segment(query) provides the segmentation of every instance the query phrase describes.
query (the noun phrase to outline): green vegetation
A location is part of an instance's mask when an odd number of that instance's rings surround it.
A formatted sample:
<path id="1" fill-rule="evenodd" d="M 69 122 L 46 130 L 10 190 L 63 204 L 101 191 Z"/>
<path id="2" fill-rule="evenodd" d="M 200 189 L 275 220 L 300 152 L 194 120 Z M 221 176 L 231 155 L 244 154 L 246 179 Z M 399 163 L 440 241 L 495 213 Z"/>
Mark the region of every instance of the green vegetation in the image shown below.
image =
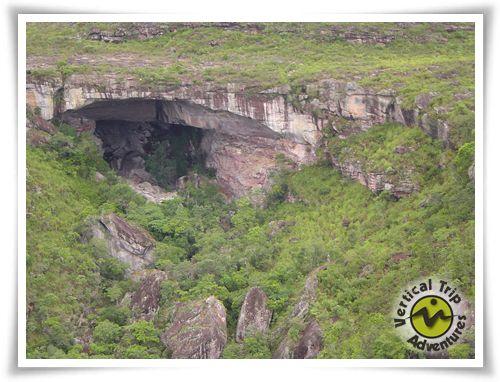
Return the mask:
<path id="1" fill-rule="evenodd" d="M 428 181 L 433 181 L 438 169 L 436 165 L 442 155 L 450 155 L 449 151 L 442 153 L 442 142 L 434 141 L 419 129 L 396 124 L 385 124 L 370 129 L 366 132 L 355 135 L 346 140 L 335 138 L 329 139 L 327 147 L 331 154 L 341 162 L 356 162 L 360 164 L 364 172 L 370 173 L 385 174 L 388 180 L 396 182 L 406 180 L 421 186 Z M 472 155 L 464 160 L 469 166 L 474 153 L 472 144 Z"/>
<path id="2" fill-rule="evenodd" d="M 188 174 L 188 170 L 192 170 L 197 173 L 202 174 L 207 172 L 203 165 L 204 161 L 204 156 L 199 148 L 201 143 L 202 133 L 201 129 L 182 127 L 177 127 L 171 126 L 170 136 L 160 140 L 156 143 L 151 152 L 145 159 L 146 170 L 154 176 L 160 186 L 167 188 L 171 188 L 177 179 Z"/>
<path id="3" fill-rule="evenodd" d="M 309 312 L 318 320 L 325 334 L 322 358 L 400 358 L 409 356 L 410 351 L 392 330 L 388 307 L 401 286 L 423 275 L 441 274 L 451 280 L 473 301 L 474 293 L 474 188 L 465 174 L 473 159 L 471 145 L 467 144 L 457 152 L 437 148 L 435 143 L 416 130 L 390 125 L 381 126 L 336 144 L 340 151 L 354 153 L 375 169 L 404 166 L 410 163 L 425 183 L 420 192 L 398 201 L 375 195 L 360 185 L 344 178 L 329 165 L 315 165 L 296 171 L 284 170 L 276 176 L 275 189 L 268 195 L 267 208 L 254 207 L 245 197 L 228 204 L 213 184 L 195 188 L 192 184 L 175 199 L 155 205 L 134 194 L 104 163 L 90 137 L 84 134 L 77 137 L 63 125 L 44 147 L 28 147 L 27 224 L 28 358 L 154 358 L 168 356 L 158 336 L 168 324 L 169 311 L 175 301 L 188 301 L 215 295 L 227 308 L 229 341 L 223 355 L 227 358 L 268 358 L 278 345 L 276 337 L 247 338 L 242 345 L 233 341 L 238 314 L 246 292 L 250 286 L 261 286 L 269 298 L 269 305 L 274 311 L 271 329 L 291 325 L 290 334 L 298 336 L 300 328 L 286 320 L 310 270 L 328 262 L 333 264 L 319 273 L 318 298 Z M 120 303 L 125 293 L 138 287 L 125 276 L 122 264 L 108 256 L 103 243 L 85 240 L 86 231 L 98 215 L 112 210 L 148 230 L 158 242 L 154 267 L 167 271 L 170 276 L 162 285 L 161 310 L 152 322 L 133 322 L 130 311 Z M 470 357 L 472 348 L 466 343 L 449 354 L 454 357 Z M 400 155 L 392 154 L 396 146 L 415 147 L 415 151 Z M 105 174 L 106 181 L 96 182 L 94 176 L 96 169 Z M 277 221 L 289 222 L 280 230 L 271 229 Z M 76 338 L 92 338 L 87 349 Z M 294 195 L 295 203 L 284 202 L 286 194 Z M 408 254 L 403 260 L 395 260 L 400 253 Z"/>

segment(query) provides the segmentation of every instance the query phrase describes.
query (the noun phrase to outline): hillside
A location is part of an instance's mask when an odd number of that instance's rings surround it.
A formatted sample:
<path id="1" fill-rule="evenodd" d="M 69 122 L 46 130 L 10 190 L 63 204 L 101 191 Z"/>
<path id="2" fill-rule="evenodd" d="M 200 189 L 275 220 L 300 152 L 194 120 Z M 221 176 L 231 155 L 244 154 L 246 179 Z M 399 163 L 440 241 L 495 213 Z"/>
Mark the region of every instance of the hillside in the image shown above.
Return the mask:
<path id="1" fill-rule="evenodd" d="M 405 343 L 393 330 L 391 308 L 400 288 L 416 279 L 439 274 L 454 282 L 470 302 L 474 299 L 474 31 L 470 24 L 383 23 L 331 24 L 154 24 L 38 23 L 27 27 L 27 339 L 28 358 L 417 358 L 427 356 Z M 474 330 L 469 330 L 462 343 L 451 347 L 442 357 L 474 358 Z"/>

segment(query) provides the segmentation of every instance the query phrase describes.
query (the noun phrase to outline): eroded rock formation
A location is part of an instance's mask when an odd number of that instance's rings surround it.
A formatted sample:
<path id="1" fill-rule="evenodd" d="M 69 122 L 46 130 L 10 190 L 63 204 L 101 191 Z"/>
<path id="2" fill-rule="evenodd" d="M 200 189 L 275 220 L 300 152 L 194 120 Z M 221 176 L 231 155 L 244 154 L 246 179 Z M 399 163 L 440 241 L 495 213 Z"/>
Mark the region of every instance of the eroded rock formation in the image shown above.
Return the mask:
<path id="1" fill-rule="evenodd" d="M 187 303 L 178 303 L 174 309 L 172 324 L 161 336 L 162 341 L 165 345 L 173 358 L 208 359 L 212 359 L 219 358 L 227 341 L 226 313 L 223 304 L 213 296 L 209 296 L 206 300 Z"/>
<path id="2" fill-rule="evenodd" d="M 299 341 L 293 350 L 293 358 L 298 359 L 306 359 L 315 358 L 321 350 L 323 345 L 323 333 L 321 328 L 317 321 L 313 319 L 306 326 L 302 333 L 301 333 Z"/>
<path id="3" fill-rule="evenodd" d="M 267 306 L 267 295 L 259 287 L 252 287 L 247 293 L 241 308 L 236 330 L 236 341 L 239 342 L 243 341 L 245 337 L 264 333 L 268 330 L 272 316 L 272 311 Z"/>
<path id="4" fill-rule="evenodd" d="M 343 175 L 356 181 L 368 188 L 374 193 L 378 193 L 382 191 L 387 191 L 392 195 L 398 198 L 409 195 L 419 190 L 418 184 L 412 180 L 411 173 L 406 174 L 406 176 L 399 175 L 398 177 L 390 176 L 386 173 L 382 172 L 377 173 L 364 170 L 360 162 L 355 160 L 347 160 L 341 161 L 334 157 L 331 157 L 331 161 L 334 166 L 338 168 Z"/>
<path id="5" fill-rule="evenodd" d="M 152 319 L 158 310 L 161 296 L 161 284 L 166 278 L 165 272 L 155 269 L 149 269 L 141 272 L 141 274 L 134 276 L 139 278 L 140 282 L 138 289 L 130 296 L 130 305 L 137 318 L 148 320 Z"/>
<path id="6" fill-rule="evenodd" d="M 108 253 L 113 257 L 129 265 L 129 272 L 137 271 L 152 263 L 153 261 L 152 253 L 155 246 L 154 239 L 145 230 L 133 226 L 115 214 L 111 213 L 100 218 L 98 226 L 95 226 L 92 233 L 96 238 L 105 240 L 108 247 Z"/>
<path id="7" fill-rule="evenodd" d="M 302 327 L 298 340 L 293 338 L 290 334 L 289 327 L 279 328 L 277 333 L 279 338 L 283 338 L 274 353 L 272 358 L 313 358 L 322 350 L 323 336 L 322 331 L 317 321 L 309 315 L 309 311 L 316 298 L 318 283 L 318 273 L 327 268 L 328 265 L 324 265 L 317 268 L 310 273 L 306 279 L 303 290 L 299 298 L 287 320 L 288 323 L 293 323 Z"/>
<path id="8" fill-rule="evenodd" d="M 169 87 L 143 84 L 136 78 L 119 79 L 114 75 L 78 75 L 74 74 L 62 81 L 57 80 L 45 81 L 28 77 L 27 92 L 27 104 L 39 108 L 42 118 L 49 119 L 58 116 L 77 115 L 71 120 L 82 129 L 90 129 L 93 121 L 125 121 L 120 131 L 133 140 L 148 139 L 147 126 L 152 124 L 164 126 L 175 125 L 203 129 L 201 149 L 206 156 L 206 166 L 216 170 L 216 178 L 226 194 L 233 197 L 244 195 L 250 190 L 269 187 L 271 172 L 277 168 L 276 155 L 283 155 L 297 166 L 314 162 L 325 131 L 344 138 L 385 122 L 395 122 L 411 126 L 419 126 L 430 135 L 447 143 L 451 128 L 431 106 L 432 95 L 420 95 L 413 109 L 405 109 L 394 91 L 372 91 L 350 82 L 325 80 L 296 89 L 286 85 L 251 94 L 242 86 L 235 84 L 217 86 L 210 84 Z M 380 174 L 366 174 L 356 168 L 354 163 L 338 164 L 333 162 L 345 175 L 354 178 L 374 190 L 386 189 L 398 196 L 413 192 L 416 188 L 411 184 L 394 184 Z M 119 168 L 125 172 L 140 168 L 142 152 L 138 150 L 129 157 L 120 159 Z M 169 196 L 155 194 L 149 200 L 160 201 Z M 131 128 L 131 133 L 124 133 L 125 128 Z M 153 186 L 152 180 L 142 179 Z M 132 129 L 137 136 L 132 139 Z"/>

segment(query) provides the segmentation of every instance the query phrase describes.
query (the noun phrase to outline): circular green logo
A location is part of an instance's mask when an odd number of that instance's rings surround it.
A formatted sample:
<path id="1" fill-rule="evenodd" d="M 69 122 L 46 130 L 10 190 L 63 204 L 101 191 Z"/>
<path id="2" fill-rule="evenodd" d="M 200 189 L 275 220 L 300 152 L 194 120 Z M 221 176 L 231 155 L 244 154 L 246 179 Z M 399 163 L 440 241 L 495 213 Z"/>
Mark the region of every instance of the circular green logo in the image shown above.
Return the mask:
<path id="1" fill-rule="evenodd" d="M 412 306 L 410 317 L 410 321 L 413 328 L 417 333 L 426 338 L 436 338 L 445 334 L 450 328 L 453 322 L 453 311 L 449 303 L 441 297 L 434 295 L 428 295 L 421 298 Z"/>

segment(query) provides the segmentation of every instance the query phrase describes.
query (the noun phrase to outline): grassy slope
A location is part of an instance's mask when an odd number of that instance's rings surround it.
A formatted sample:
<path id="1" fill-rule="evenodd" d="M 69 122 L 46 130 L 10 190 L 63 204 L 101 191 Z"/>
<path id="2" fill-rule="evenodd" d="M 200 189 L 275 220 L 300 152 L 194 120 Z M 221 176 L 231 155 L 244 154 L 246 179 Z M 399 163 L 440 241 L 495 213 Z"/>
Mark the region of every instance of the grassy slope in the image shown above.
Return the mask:
<path id="1" fill-rule="evenodd" d="M 134 75 L 146 82 L 157 84 L 199 83 L 212 82 L 220 84 L 239 83 L 252 88 L 262 89 L 284 84 L 301 85 L 325 78 L 354 81 L 377 90 L 396 89 L 407 103 L 413 103 L 416 95 L 426 92 L 437 92 L 436 105 L 449 106 L 454 96 L 473 93 L 474 69 L 474 32 L 465 30 L 448 33 L 446 24 L 432 23 L 399 25 L 391 23 L 325 24 L 318 23 L 300 24 L 266 24 L 262 31 L 249 33 L 244 30 L 228 30 L 208 25 L 195 28 L 180 27 L 175 31 L 147 41 L 132 40 L 119 44 L 91 41 L 84 38 L 90 29 L 97 26 L 104 30 L 114 30 L 117 25 L 84 23 L 63 24 L 51 23 L 34 23 L 27 26 L 27 55 L 37 61 L 50 64 L 32 71 L 36 75 L 59 75 L 56 64 L 63 61 L 66 73 L 81 72 L 117 73 L 126 76 Z M 384 46 L 372 44 L 356 44 L 345 41 L 338 33 L 346 29 L 381 35 L 389 34 L 396 36 L 394 41 Z M 77 63 L 77 58 L 83 58 L 83 62 Z M 114 57 L 121 57 L 117 60 L 108 61 Z"/>
<path id="2" fill-rule="evenodd" d="M 334 169 L 319 165 L 279 176 L 267 209 L 253 208 L 245 198 L 227 205 L 213 187 L 190 189 L 179 199 L 156 206 L 136 197 L 108 171 L 108 182 L 95 183 L 92 171 L 101 166 L 88 140 L 58 135 L 50 146 L 28 150 L 28 301 L 35 304 L 28 323 L 28 353 L 34 357 L 88 357 L 71 339 L 88 329 L 94 336 L 90 357 L 160 357 L 163 350 L 157 335 L 167 324 L 168 311 L 174 301 L 197 299 L 213 294 L 223 301 L 228 311 L 229 336 L 233 337 L 240 306 L 248 286 L 260 285 L 268 295 L 274 313 L 273 328 L 287 324 L 286 318 L 303 285 L 307 273 L 329 260 L 335 264 L 320 274 L 319 297 L 311 312 L 319 321 L 325 332 L 325 347 L 320 357 L 405 357 L 407 353 L 402 343 L 392 333 L 387 307 L 394 297 L 389 291 L 396 291 L 408 281 L 423 275 L 440 274 L 452 280 L 472 299 L 474 295 L 474 192 L 465 172 L 471 160 L 470 155 L 456 161 L 451 151 L 433 159 L 434 165 L 443 160 L 447 167 L 434 172 L 420 193 L 396 202 L 388 199 L 383 194 L 377 197 L 358 184 L 342 178 Z M 162 286 L 162 308 L 155 322 L 156 329 L 141 322 L 139 328 L 129 323 L 130 313 L 117 305 L 124 293 L 135 288 L 124 281 L 117 265 L 100 252 L 97 243 L 83 244 L 79 238 L 89 217 L 111 209 L 149 230 L 160 243 L 157 248 L 155 266 L 169 272 L 170 278 Z M 241 346 L 230 340 L 224 357 L 268 357 L 277 345 L 277 338 L 251 338 Z M 271 236 L 269 222 L 283 220 L 296 223 Z M 282 201 L 281 189 L 288 189 L 299 201 L 293 204 Z M 230 229 L 224 230 L 219 222 L 233 210 Z M 398 263 L 392 260 L 392 255 L 402 252 L 409 254 L 409 258 Z M 77 327 L 78 316 L 85 309 L 90 311 L 82 327 Z M 353 139 L 357 147 L 363 138 L 370 140 L 372 135 L 366 133 Z M 470 357 L 470 347 L 459 356 Z"/>

